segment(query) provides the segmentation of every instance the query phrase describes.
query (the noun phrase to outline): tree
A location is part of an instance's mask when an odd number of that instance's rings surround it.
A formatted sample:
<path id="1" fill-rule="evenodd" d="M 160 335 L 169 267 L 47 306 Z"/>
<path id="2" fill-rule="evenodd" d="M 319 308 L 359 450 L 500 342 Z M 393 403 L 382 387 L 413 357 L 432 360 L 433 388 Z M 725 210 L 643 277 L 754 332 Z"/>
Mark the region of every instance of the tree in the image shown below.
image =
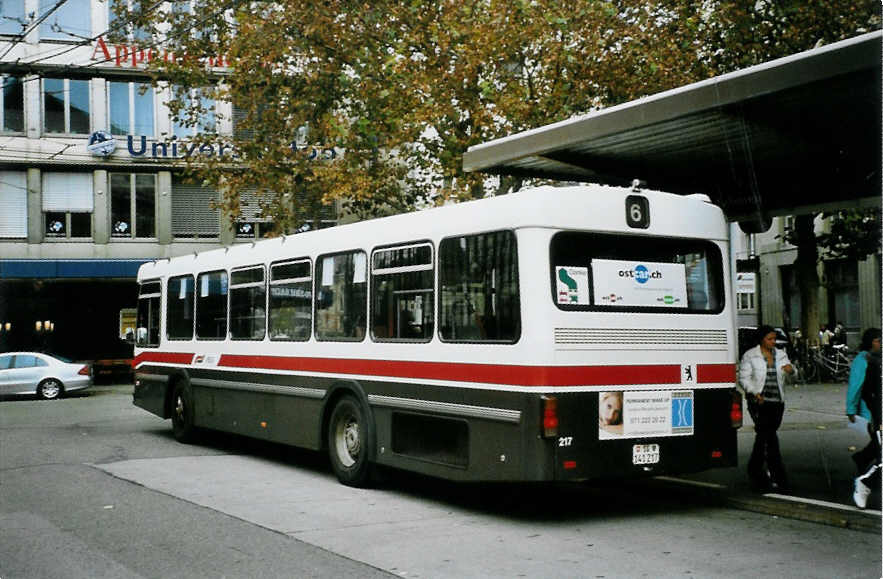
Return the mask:
<path id="1" fill-rule="evenodd" d="M 819 328 L 819 313 L 818 292 L 821 285 L 818 273 L 818 262 L 825 259 L 844 259 L 859 261 L 871 255 L 879 255 L 881 251 L 881 212 L 879 207 L 865 210 L 858 209 L 830 212 L 804 214 L 795 217 L 795 227 L 781 236 L 784 240 L 798 248 L 798 254 L 795 263 L 802 305 L 801 326 L 806 332 L 806 338 L 815 343 Z M 819 215 L 827 220 L 828 230 L 820 234 L 815 234 L 815 220 Z"/>
<path id="2" fill-rule="evenodd" d="M 653 3 L 635 1 L 577 3 L 574 7 L 550 0 L 403 2 L 356 3 L 334 0 L 318 5 L 298 0 L 269 3 L 194 4 L 192 10 L 142 11 L 138 27 L 153 26 L 177 52 L 177 59 L 152 61 L 158 82 L 201 91 L 201 95 L 232 102 L 236 112 L 235 159 L 189 157 L 187 166 L 192 176 L 224 191 L 224 209 L 234 214 L 239 210 L 239 192 L 253 186 L 262 194 L 264 209 L 284 233 L 309 218 L 309 209 L 339 199 L 359 214 L 368 215 L 381 210 L 404 211 L 422 204 L 484 196 L 511 184 L 487 190 L 487 177 L 462 173 L 462 155 L 469 146 L 679 85 L 712 74 L 708 63 L 696 58 L 702 30 L 695 17 L 683 18 L 682 13 L 694 13 L 703 2 Z M 182 122 L 196 127 L 205 113 L 204 103 L 184 89 L 173 94 L 170 105 Z M 311 146 L 340 152 L 332 162 L 314 159 Z M 215 141 L 214 133 L 204 131 L 192 138 L 199 145 Z M 221 55 L 228 69 L 213 67 Z M 294 193 L 307 203 L 295 205 L 291 200 Z"/>

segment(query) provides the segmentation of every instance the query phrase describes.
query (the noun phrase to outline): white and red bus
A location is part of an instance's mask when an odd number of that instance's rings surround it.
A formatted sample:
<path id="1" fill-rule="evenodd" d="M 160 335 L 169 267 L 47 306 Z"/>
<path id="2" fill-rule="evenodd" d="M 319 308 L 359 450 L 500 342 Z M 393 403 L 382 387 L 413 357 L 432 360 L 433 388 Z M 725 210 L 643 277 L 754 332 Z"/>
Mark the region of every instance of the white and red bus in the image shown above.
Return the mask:
<path id="1" fill-rule="evenodd" d="M 728 261 L 728 228 L 721 210 L 703 197 L 597 186 L 544 187 L 502 196 L 156 261 L 140 267 L 135 359 L 134 404 L 171 421 L 176 438 L 186 442 L 200 429 L 218 430 L 329 452 L 334 471 L 343 484 L 366 485 L 376 464 L 457 480 L 512 481 L 579 480 L 692 472 L 737 464 L 736 430 L 741 424 L 741 400 L 734 389 L 736 351 Z"/>

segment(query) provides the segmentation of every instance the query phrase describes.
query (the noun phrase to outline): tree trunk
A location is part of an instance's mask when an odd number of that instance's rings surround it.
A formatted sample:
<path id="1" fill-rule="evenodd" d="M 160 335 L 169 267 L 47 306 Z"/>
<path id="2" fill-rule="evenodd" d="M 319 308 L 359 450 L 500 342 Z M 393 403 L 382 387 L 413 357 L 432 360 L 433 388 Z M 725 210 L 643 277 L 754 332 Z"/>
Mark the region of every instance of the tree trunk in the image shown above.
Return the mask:
<path id="1" fill-rule="evenodd" d="M 814 228 L 814 220 L 817 214 L 797 215 L 795 221 L 797 248 L 798 252 L 795 267 L 800 290 L 801 304 L 801 329 L 808 344 L 817 345 L 819 340 L 819 289 L 820 283 L 817 266 L 818 260 L 818 251 Z"/>

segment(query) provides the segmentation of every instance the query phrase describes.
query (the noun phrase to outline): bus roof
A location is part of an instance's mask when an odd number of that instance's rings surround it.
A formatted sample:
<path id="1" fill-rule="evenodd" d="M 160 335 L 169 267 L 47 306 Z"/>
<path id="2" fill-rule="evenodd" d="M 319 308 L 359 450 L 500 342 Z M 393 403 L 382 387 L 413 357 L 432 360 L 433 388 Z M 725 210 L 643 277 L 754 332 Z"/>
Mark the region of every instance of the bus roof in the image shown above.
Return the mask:
<path id="1" fill-rule="evenodd" d="M 579 185 L 566 187 L 543 186 L 505 195 L 454 204 L 293 235 L 240 244 L 146 263 L 139 268 L 138 280 L 194 271 L 207 271 L 242 264 L 268 263 L 276 260 L 363 248 L 369 250 L 373 247 L 502 229 L 546 228 L 707 239 L 723 241 L 728 238 L 728 227 L 721 209 L 710 203 L 704 195 L 683 196 L 655 191 L 597 185 Z M 630 229 L 626 223 L 625 199 L 633 194 L 648 198 L 651 224 L 645 229 Z"/>

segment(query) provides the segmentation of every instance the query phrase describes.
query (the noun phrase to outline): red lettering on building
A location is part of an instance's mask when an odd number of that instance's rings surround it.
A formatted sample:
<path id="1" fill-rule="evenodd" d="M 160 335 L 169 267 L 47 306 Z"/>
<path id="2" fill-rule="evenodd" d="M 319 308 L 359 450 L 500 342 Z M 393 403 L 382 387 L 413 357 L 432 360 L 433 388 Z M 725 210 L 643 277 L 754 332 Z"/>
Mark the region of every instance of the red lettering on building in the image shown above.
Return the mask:
<path id="1" fill-rule="evenodd" d="M 145 65 L 156 59 L 161 59 L 166 62 L 188 62 L 194 60 L 204 62 L 207 66 L 215 68 L 225 68 L 229 66 L 229 59 L 224 55 L 217 55 L 201 58 L 196 58 L 184 53 L 177 53 L 173 50 L 166 50 L 158 51 L 151 48 L 143 48 L 133 45 L 113 45 L 113 54 L 102 36 L 96 39 L 91 57 L 92 61 L 113 62 L 116 67 L 126 67 L 130 66 L 134 68 Z"/>

